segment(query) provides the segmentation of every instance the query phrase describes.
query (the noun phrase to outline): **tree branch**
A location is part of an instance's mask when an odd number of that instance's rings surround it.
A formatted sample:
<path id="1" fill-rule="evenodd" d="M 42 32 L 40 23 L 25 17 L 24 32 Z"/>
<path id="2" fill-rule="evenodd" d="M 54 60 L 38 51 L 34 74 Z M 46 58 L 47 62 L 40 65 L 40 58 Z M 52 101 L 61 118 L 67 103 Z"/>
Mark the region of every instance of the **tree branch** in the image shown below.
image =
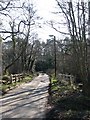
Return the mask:
<path id="1" fill-rule="evenodd" d="M 52 27 L 53 29 L 62 34 L 66 35 L 70 35 L 70 33 L 60 32 L 62 31 L 56 30 L 58 29 L 53 26 Z"/>
<path id="2" fill-rule="evenodd" d="M 6 10 L 10 4 L 10 0 L 4 8 L 0 3 L 1 8 L 0 11 Z"/>

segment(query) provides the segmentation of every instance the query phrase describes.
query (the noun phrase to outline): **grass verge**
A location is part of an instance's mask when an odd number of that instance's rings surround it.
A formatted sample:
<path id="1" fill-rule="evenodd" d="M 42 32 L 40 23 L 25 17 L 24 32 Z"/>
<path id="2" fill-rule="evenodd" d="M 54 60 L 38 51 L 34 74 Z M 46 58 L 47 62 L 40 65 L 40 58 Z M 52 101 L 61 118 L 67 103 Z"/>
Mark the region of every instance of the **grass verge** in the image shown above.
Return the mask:
<path id="1" fill-rule="evenodd" d="M 51 92 L 50 96 L 51 94 L 50 98 L 52 99 L 49 99 L 49 104 L 52 106 L 50 110 L 48 111 L 46 115 L 46 119 L 53 120 L 51 119 L 66 120 L 89 120 L 90 118 L 90 98 L 87 98 L 84 96 L 83 95 L 78 89 L 73 89 L 73 87 L 69 84 L 66 85 L 66 84 L 63 83 L 65 82 L 61 83 L 55 79 L 53 78 L 51 78 Z"/>
<path id="2" fill-rule="evenodd" d="M 33 78 L 32 75 L 27 75 L 29 76 L 25 76 L 23 79 L 23 80 L 15 82 L 17 83 L 7 84 L 1 84 L 0 87 L 0 91 L 2 91 L 2 95 L 5 95 L 3 94 L 8 93 L 6 92 L 16 87 L 17 86 L 18 86 L 24 83 L 31 82 L 32 78 Z"/>

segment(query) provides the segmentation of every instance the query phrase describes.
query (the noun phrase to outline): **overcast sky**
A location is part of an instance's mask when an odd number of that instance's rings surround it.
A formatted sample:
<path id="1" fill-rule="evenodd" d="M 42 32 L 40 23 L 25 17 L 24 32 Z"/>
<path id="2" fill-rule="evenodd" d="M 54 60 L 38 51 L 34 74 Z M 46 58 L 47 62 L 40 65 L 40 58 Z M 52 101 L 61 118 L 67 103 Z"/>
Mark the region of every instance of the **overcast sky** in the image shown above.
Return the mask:
<path id="1" fill-rule="evenodd" d="M 38 34 L 40 39 L 46 41 L 47 38 L 48 40 L 50 34 L 51 35 L 55 35 L 57 39 L 59 38 L 63 38 L 63 40 L 66 36 L 59 33 L 54 30 L 49 26 L 51 25 L 43 24 L 47 22 L 45 21 L 50 21 L 61 22 L 65 22 L 64 16 L 63 15 L 61 16 L 62 15 L 57 15 L 51 12 L 56 12 L 58 10 L 56 1 L 54 0 L 20 0 L 22 4 L 24 2 L 26 3 L 27 1 L 34 4 L 35 7 L 36 5 L 35 9 L 37 10 L 37 15 L 43 18 L 43 19 L 39 21 L 41 24 L 42 28 L 35 28 L 35 32 L 36 30 Z M 60 25 L 59 28 L 60 31 L 64 32 L 68 32 L 67 29 L 67 25 Z M 12 11 L 12 16 L 15 17 L 16 17 L 17 12 L 16 10 L 16 13 L 13 13 Z M 6 25 L 8 29 L 8 24 L 6 23 L 4 23 L 5 27 Z M 75 2 L 79 0 L 72 0 L 73 2 L 76 1 Z M 3 19 L 8 20 L 8 19 L 4 17 Z M 19 14 L 21 14 L 20 10 L 18 13 Z M 87 0 L 84 2 L 89 1 Z M 59 0 L 62 1 L 64 0 Z M 82 1 L 84 0 L 80 0 Z M 18 2 L 17 3 L 18 5 Z M 20 5 L 20 2 L 19 3 Z"/>
<path id="2" fill-rule="evenodd" d="M 38 15 L 41 17 L 43 17 L 43 21 L 42 19 L 43 22 L 50 21 L 55 21 L 59 22 L 64 20 L 63 17 L 64 16 L 59 16 L 54 14 L 53 12 L 57 11 L 57 5 L 55 0 L 31 0 L 31 3 L 35 4 L 37 11 Z M 42 28 L 38 29 L 37 29 L 40 39 L 41 37 L 43 41 L 44 39 L 44 41 L 49 38 L 49 35 L 54 35 L 58 38 L 56 39 L 61 38 L 65 37 L 65 35 L 63 35 L 57 32 L 53 29 L 50 27 L 50 25 L 45 24 L 47 25 L 42 25 Z M 64 32 L 66 30 L 67 32 L 67 26 L 62 26 L 62 28 L 60 30 Z"/>
<path id="3" fill-rule="evenodd" d="M 38 13 L 42 18 L 43 16 L 43 20 L 46 21 L 50 21 L 50 20 L 58 22 L 65 22 L 64 16 L 58 15 L 53 14 L 52 12 L 56 12 L 58 10 L 57 6 L 57 2 L 54 0 L 35 0 L 31 0 L 31 3 L 33 1 L 34 5 L 35 4 L 38 11 Z M 38 29 L 39 33 L 38 33 L 41 38 L 45 40 L 48 38 L 48 35 L 52 34 L 56 36 L 58 40 L 58 36 L 60 38 L 65 38 L 66 36 L 59 33 L 49 27 L 44 25 L 45 26 L 41 29 Z M 67 27 L 67 25 L 60 25 L 59 28 L 60 31 L 64 32 L 68 32 Z M 90 1 L 90 0 L 72 0 L 73 4 L 77 2 L 86 2 Z M 63 1 L 67 2 L 71 0 L 60 0 L 60 1 L 64 2 Z"/>
<path id="4" fill-rule="evenodd" d="M 58 18 L 55 14 L 51 13 L 56 11 L 56 1 L 54 0 L 20 0 L 20 3 L 19 0 L 17 0 L 17 4 L 16 2 L 14 3 L 18 5 L 16 6 L 21 6 L 18 4 L 22 4 L 24 2 L 26 3 L 27 2 L 31 3 L 29 4 L 33 3 L 35 7 L 35 8 L 37 11 L 37 15 L 41 17 L 42 18 L 44 18 L 38 22 L 42 23 L 41 24 L 41 28 L 37 28 L 36 26 L 35 30 L 38 34 L 40 39 L 46 41 L 46 39 L 48 39 L 50 34 L 51 35 L 59 36 L 60 38 L 64 36 L 60 34 L 59 34 L 54 30 L 49 26 L 51 25 L 43 24 L 47 22 L 45 21 L 52 21 L 50 20 L 55 21 L 57 21 L 55 20 L 59 21 L 63 18 L 59 17 Z M 8 20 L 9 22 L 11 18 L 10 18 L 6 16 L 2 16 L 2 18 L 0 18 L 3 22 L 4 20 L 4 23 L 2 27 L 3 30 L 3 28 L 7 29 L 10 29 L 10 25 L 8 24 Z M 18 13 L 16 9 L 16 11 L 11 10 L 13 11 L 10 11 L 10 15 L 11 15 L 13 19 L 17 17 L 15 16 L 20 16 L 21 18 L 22 14 L 21 16 L 21 12 L 18 8 Z M 17 18 L 17 22 L 18 20 L 20 18 Z M 61 29 L 63 30 L 63 26 Z M 6 33 L 5 35 L 7 35 Z"/>

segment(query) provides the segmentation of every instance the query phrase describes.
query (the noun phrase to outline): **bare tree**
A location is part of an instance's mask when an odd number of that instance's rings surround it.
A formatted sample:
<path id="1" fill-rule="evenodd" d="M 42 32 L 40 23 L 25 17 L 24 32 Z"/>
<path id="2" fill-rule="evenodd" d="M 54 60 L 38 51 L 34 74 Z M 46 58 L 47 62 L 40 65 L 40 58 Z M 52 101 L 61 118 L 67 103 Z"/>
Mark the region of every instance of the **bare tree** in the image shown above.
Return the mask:
<path id="1" fill-rule="evenodd" d="M 90 95 L 89 90 L 89 88 L 87 91 L 88 83 L 89 85 L 88 76 L 88 71 L 89 73 L 88 69 L 87 54 L 87 40 L 86 36 L 87 20 L 87 16 L 86 18 L 87 10 L 86 4 L 85 2 L 81 2 L 80 4 L 80 2 L 76 3 L 76 7 L 75 9 L 74 7 L 75 5 L 73 5 L 72 1 L 71 1 L 67 3 L 66 2 L 62 4 L 59 0 L 56 0 L 57 3 L 63 14 L 64 15 L 67 22 L 69 33 L 71 38 L 72 48 L 72 55 L 74 62 L 74 64 L 73 65 L 77 76 L 78 75 L 79 75 L 79 79 L 81 79 L 82 80 L 84 85 L 83 90 L 84 91 L 86 95 Z M 75 13 L 77 12 L 77 17 Z M 73 11 L 77 10 L 76 11 L 76 12 Z"/>
<path id="2" fill-rule="evenodd" d="M 31 61 L 30 56 L 32 56 L 32 52 L 29 52 L 28 54 L 28 48 L 30 47 L 28 47 L 30 44 L 30 40 L 32 28 L 35 26 L 33 25 L 36 25 L 35 21 L 39 18 L 36 14 L 36 10 L 34 10 L 34 8 L 32 4 L 27 3 L 23 3 L 22 7 L 19 8 L 22 10 L 22 16 L 17 16 L 13 18 L 14 17 L 9 14 L 6 15 L 12 20 L 9 23 L 10 28 L 11 29 L 7 30 L 0 31 L 2 33 L 7 33 L 11 34 L 4 39 L 5 41 L 9 36 L 11 39 L 13 44 L 12 45 L 13 53 L 13 57 L 12 62 L 5 67 L 5 73 L 6 71 L 6 70 L 10 68 L 12 66 L 14 66 L 18 59 L 19 60 L 21 57 L 23 64 L 22 62 L 23 66 L 22 70 L 26 70 L 27 66 L 27 62 L 28 60 L 28 65 L 29 65 Z M 22 48 L 17 55 L 16 44 L 17 39 L 19 39 L 20 38 L 24 40 L 23 45 L 21 42 Z M 33 44 L 32 47 L 33 49 Z M 31 51 L 34 49 L 30 50 Z"/>

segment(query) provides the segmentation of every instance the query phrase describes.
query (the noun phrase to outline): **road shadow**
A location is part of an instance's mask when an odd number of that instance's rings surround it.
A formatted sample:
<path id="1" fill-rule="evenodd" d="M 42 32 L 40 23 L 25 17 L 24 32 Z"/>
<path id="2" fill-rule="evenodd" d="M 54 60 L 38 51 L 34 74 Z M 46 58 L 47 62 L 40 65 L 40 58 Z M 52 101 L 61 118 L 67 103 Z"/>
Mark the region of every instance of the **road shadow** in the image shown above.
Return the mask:
<path id="1" fill-rule="evenodd" d="M 12 94 L 5 97 L 2 97 L 7 99 L 2 101 L 2 104 L 4 106 L 12 103 L 17 101 L 24 100 L 24 99 L 29 99 L 28 96 L 30 95 L 30 97 L 35 97 L 35 96 L 42 95 L 43 96 L 43 94 L 47 93 L 47 90 L 48 90 L 48 86 L 41 87 L 37 89 L 32 89 L 32 90 L 26 90 L 22 92 L 18 92 L 18 93 Z M 28 92 L 28 94 L 27 95 L 25 95 Z M 9 97 L 10 97 L 10 101 L 9 101 Z M 24 97 L 24 96 L 27 96 L 27 97 Z M 6 102 L 9 101 L 8 103 Z M 13 98 L 13 96 L 15 97 Z M 33 91 L 34 91 L 34 92 Z M 33 92 L 33 93 L 32 92 Z M 19 100 L 18 100 L 19 99 Z"/>
<path id="2" fill-rule="evenodd" d="M 63 98 L 59 99 L 52 109 L 49 110 L 46 114 L 46 120 L 48 119 L 51 120 L 55 119 L 56 120 L 89 120 L 90 118 L 90 99 L 85 98 L 83 95 L 76 92 L 76 93 L 71 94 L 73 95 L 66 96 Z"/>
<path id="3" fill-rule="evenodd" d="M 1 105 L 5 106 L 8 105 L 12 107 L 10 108 L 7 110 L 6 110 L 3 112 L 2 113 L 3 119 L 5 117 L 4 114 L 9 113 L 11 114 L 15 112 L 13 111 L 20 109 L 20 108 L 23 109 L 23 107 L 28 107 L 30 110 L 30 107 L 33 107 L 31 105 L 35 103 L 38 103 L 36 104 L 35 105 L 33 108 L 35 107 L 36 109 L 39 105 L 40 102 L 41 104 L 43 103 L 39 101 L 41 101 L 47 97 L 49 96 L 47 95 L 46 95 L 48 88 L 48 86 L 43 86 L 45 87 L 40 87 L 36 89 L 33 89 L 31 94 L 29 90 L 22 91 L 24 92 L 20 92 L 17 94 L 10 95 L 7 97 L 13 97 L 13 96 L 16 98 L 10 98 L 10 102 L 8 98 L 8 100 L 4 100 L 3 104 Z M 23 94 L 26 93 L 28 92 L 30 93 L 24 96 Z M 26 103 L 25 101 L 26 99 Z M 39 114 L 38 112 L 37 114 Z M 30 99 L 32 100 L 29 100 Z M 20 104 L 21 103 L 23 104 Z"/>

